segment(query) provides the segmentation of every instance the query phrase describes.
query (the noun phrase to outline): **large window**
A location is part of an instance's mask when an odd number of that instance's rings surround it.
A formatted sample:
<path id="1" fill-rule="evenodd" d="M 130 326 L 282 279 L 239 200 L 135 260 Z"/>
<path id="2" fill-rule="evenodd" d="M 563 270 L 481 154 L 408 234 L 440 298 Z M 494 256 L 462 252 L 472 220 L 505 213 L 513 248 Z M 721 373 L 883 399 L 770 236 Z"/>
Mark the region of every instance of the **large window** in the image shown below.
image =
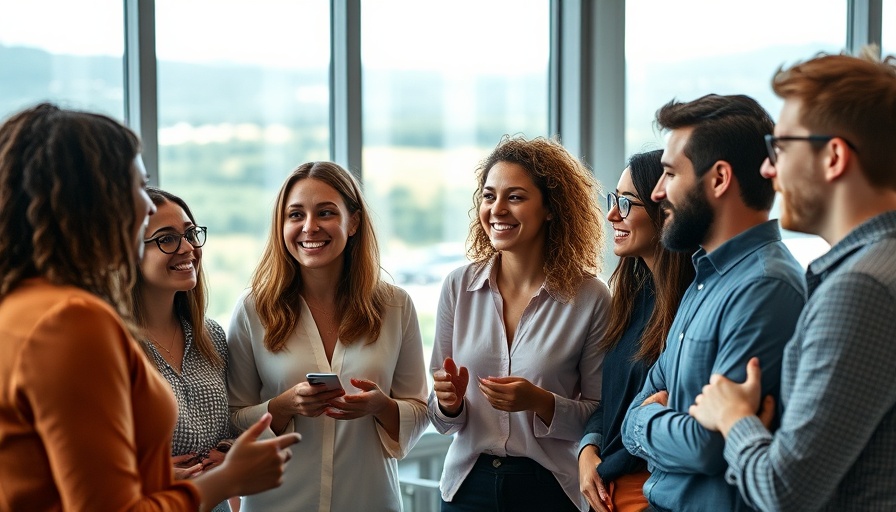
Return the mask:
<path id="1" fill-rule="evenodd" d="M 708 93 L 729 94 L 746 94 L 756 99 L 776 118 L 781 104 L 770 88 L 771 77 L 779 66 L 810 58 L 820 51 L 841 52 L 846 44 L 846 0 L 759 0 L 735 4 L 710 0 L 678 0 L 674 2 L 655 0 L 629 0 L 626 4 L 626 153 L 631 153 L 644 149 L 662 147 L 662 141 L 653 126 L 655 110 L 674 98 L 687 102 Z M 794 23 L 811 12 L 813 23 Z"/>
<path id="2" fill-rule="evenodd" d="M 504 134 L 522 133 L 529 137 L 548 135 L 548 66 L 550 18 L 549 0 L 466 0 L 436 4 L 411 0 L 363 0 L 362 7 L 363 160 L 365 195 L 373 209 L 386 271 L 414 297 L 428 354 L 433 341 L 434 315 L 442 280 L 449 271 L 466 263 L 464 242 L 470 225 L 469 213 L 475 188 L 474 172 L 477 165 L 496 145 Z"/>
<path id="3" fill-rule="evenodd" d="M 882 0 L 882 39 L 881 44 L 883 55 L 896 55 L 896 0 Z"/>
<path id="4" fill-rule="evenodd" d="M 209 238 L 202 254 L 210 289 L 209 315 L 227 327 L 233 305 L 248 283 L 262 250 L 269 229 L 274 199 L 284 179 L 298 165 L 309 160 L 329 160 L 329 3 L 315 0 L 260 0 L 252 2 L 237 0 L 156 0 L 156 17 L 158 72 L 159 149 L 160 186 L 185 198 L 200 224 L 209 226 Z"/>
<path id="5" fill-rule="evenodd" d="M 121 120 L 124 116 L 124 96 L 122 63 L 124 47 L 123 24 L 123 4 L 121 0 L 94 0 L 88 10 L 81 3 L 64 0 L 40 0 L 30 1 L 0 0 L 0 119 L 4 119 L 11 114 L 41 101 L 52 101 L 64 107 L 101 112 Z"/>
<path id="6" fill-rule="evenodd" d="M 565 57 L 550 55 L 552 3 L 566 0 L 456 0 L 450 3 L 413 0 L 361 0 L 362 120 L 361 152 L 364 192 L 372 207 L 388 278 L 410 291 L 417 308 L 425 345 L 431 349 L 440 283 L 448 271 L 463 264 L 476 167 L 505 134 L 548 135 L 550 101 L 549 84 L 583 78 L 567 66 L 583 48 L 560 44 Z M 329 133 L 343 134 L 330 117 L 330 7 L 342 0 L 155 0 L 157 85 L 157 112 L 140 113 L 144 130 L 158 129 L 158 174 L 161 186 L 187 199 L 199 223 L 210 228 L 203 256 L 211 290 L 209 314 L 226 327 L 237 296 L 245 290 L 267 237 L 274 197 L 286 175 L 301 162 L 332 159 Z M 861 3 L 847 0 L 759 0 L 735 3 L 712 0 L 625 0 L 625 153 L 661 147 L 663 141 L 652 125 L 656 109 L 673 98 L 688 101 L 708 92 L 751 94 L 776 118 L 781 104 L 768 85 L 774 70 L 822 51 L 839 52 L 846 44 L 847 9 Z M 0 0 L 0 118 L 45 99 L 67 107 L 97 111 L 125 119 L 123 56 L 149 55 L 124 46 L 124 0 Z M 406 511 L 438 510 L 438 480 L 447 437 L 426 435 L 400 468 Z M 588 108 L 592 92 L 603 101 L 622 102 L 616 87 L 584 92 L 581 111 L 563 118 L 565 131 L 594 127 L 602 113 Z M 882 52 L 896 54 L 896 0 L 882 0 Z M 827 247 L 819 238 L 786 233 L 787 243 L 804 264 Z M 596 161 L 593 141 L 583 139 L 575 150 L 588 161 Z M 599 33 L 593 19 L 583 19 L 584 42 Z M 622 45 L 613 39 L 603 49 Z"/>
<path id="7" fill-rule="evenodd" d="M 771 90 L 770 81 L 777 68 L 810 58 L 822 51 L 837 53 L 844 49 L 846 42 L 847 0 L 759 0 L 735 4 L 710 0 L 680 0 L 673 2 L 653 0 L 629 0 L 626 5 L 626 154 L 649 149 L 661 148 L 664 143 L 653 125 L 656 109 L 674 98 L 683 101 L 690 101 L 708 93 L 727 94 L 746 94 L 757 100 L 776 120 L 782 103 Z M 805 265 L 828 248 L 819 238 L 785 233 L 786 243 L 799 261 Z M 806 19 L 807 13 L 812 13 L 812 23 L 797 23 L 793 20 Z"/>

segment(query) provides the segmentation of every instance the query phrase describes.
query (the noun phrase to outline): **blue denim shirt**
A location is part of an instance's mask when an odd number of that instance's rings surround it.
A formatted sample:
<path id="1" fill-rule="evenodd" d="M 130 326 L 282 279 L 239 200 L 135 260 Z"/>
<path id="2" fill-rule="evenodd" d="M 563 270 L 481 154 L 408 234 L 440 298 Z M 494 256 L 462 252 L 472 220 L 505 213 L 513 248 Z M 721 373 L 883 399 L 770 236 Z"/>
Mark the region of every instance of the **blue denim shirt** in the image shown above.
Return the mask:
<path id="1" fill-rule="evenodd" d="M 645 484 L 643 493 L 657 510 L 729 511 L 749 509 L 737 491 L 725 481 L 726 462 L 723 457 L 724 439 L 719 433 L 706 430 L 687 414 L 687 410 L 714 372 L 739 382 L 745 380 L 746 363 L 751 357 L 758 356 L 762 366 L 762 393 L 778 397 L 783 348 L 792 334 L 806 297 L 802 269 L 781 241 L 776 221 L 769 221 L 737 235 L 708 255 L 702 248 L 692 256 L 697 276 L 685 293 L 669 334 L 665 350 L 650 371 L 640 394 L 632 401 L 623 424 L 623 441 L 629 452 L 647 460 L 651 476 Z M 643 400 L 660 390 L 668 390 L 668 407 L 655 403 L 641 407 Z"/>

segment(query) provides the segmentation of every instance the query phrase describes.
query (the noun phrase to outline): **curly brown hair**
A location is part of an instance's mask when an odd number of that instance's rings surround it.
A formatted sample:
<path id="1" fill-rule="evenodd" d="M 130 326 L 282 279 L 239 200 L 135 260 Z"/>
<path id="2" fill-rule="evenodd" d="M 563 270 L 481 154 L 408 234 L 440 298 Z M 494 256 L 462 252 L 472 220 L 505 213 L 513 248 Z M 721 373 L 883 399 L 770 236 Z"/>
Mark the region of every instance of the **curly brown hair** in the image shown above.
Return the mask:
<path id="1" fill-rule="evenodd" d="M 505 135 L 489 156 L 481 162 L 476 172 L 478 188 L 474 194 L 467 254 L 474 263 L 483 264 L 497 252 L 476 213 L 482 200 L 482 193 L 489 172 L 497 162 L 514 163 L 523 167 L 541 193 L 545 206 L 554 219 L 545 224 L 544 269 L 547 285 L 566 299 L 572 299 L 585 276 L 596 276 L 602 264 L 600 248 L 603 244 L 603 216 L 598 201 L 599 185 L 591 171 L 553 138 L 538 137 L 530 140 L 520 136 Z"/>
<path id="2" fill-rule="evenodd" d="M 109 302 L 125 318 L 129 318 L 129 292 L 135 280 L 137 248 L 133 230 L 137 220 L 133 200 L 132 165 L 139 152 L 139 139 L 133 132 L 113 119 L 102 115 L 66 110 L 44 103 L 15 114 L 0 127 L 0 278 L 0 298 L 5 297 L 24 279 L 41 276 L 56 285 L 72 285 L 86 290 Z"/>

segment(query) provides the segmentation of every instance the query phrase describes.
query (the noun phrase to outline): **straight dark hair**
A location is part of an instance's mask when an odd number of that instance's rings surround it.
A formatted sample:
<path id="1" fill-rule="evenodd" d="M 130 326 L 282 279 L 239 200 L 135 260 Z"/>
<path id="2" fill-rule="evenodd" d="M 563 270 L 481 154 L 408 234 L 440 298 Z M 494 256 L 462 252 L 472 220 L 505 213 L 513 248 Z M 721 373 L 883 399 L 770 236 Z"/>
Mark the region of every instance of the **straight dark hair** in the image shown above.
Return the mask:
<path id="1" fill-rule="evenodd" d="M 760 169 L 767 156 L 764 136 L 773 132 L 774 124 L 769 114 L 753 99 L 745 95 L 735 95 L 725 96 L 710 94 L 689 102 L 683 103 L 673 99 L 657 111 L 656 122 L 659 128 L 666 130 L 692 127 L 693 131 L 683 151 L 685 155 L 692 163 L 697 178 L 701 177 L 720 160 L 729 163 L 740 187 L 741 197 L 745 205 L 755 210 L 770 210 L 774 199 L 774 189 L 771 181 L 761 176 Z"/>
<path id="2" fill-rule="evenodd" d="M 661 162 L 662 149 L 633 155 L 627 163 L 635 190 L 644 206 L 657 235 L 654 241 L 654 260 L 655 274 L 651 272 L 641 257 L 622 257 L 609 280 L 612 296 L 608 327 L 598 348 L 606 351 L 614 348 L 631 322 L 634 301 L 644 288 L 653 282 L 656 300 L 654 309 L 641 337 L 639 350 L 634 357 L 651 365 L 657 360 L 665 345 L 665 341 L 683 295 L 693 278 L 695 273 L 689 253 L 668 251 L 660 242 L 659 237 L 663 222 L 663 215 L 659 204 L 650 199 L 652 191 L 663 171 Z"/>

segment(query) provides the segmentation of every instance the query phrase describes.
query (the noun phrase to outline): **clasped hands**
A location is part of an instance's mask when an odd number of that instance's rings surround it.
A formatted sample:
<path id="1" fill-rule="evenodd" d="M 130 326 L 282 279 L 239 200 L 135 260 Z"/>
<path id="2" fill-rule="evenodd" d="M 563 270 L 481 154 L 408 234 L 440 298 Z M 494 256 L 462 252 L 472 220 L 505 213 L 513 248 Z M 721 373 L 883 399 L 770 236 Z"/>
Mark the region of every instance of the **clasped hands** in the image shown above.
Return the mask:
<path id="1" fill-rule="evenodd" d="M 520 377 L 509 376 L 507 377 L 477 377 L 477 386 L 485 398 L 494 409 L 509 412 L 527 411 L 531 410 L 536 412 L 546 424 L 550 424 L 553 416 L 554 400 L 553 394 Z M 457 416 L 461 411 L 469 383 L 469 373 L 466 367 L 459 366 L 450 357 L 445 359 L 443 367 L 433 373 L 433 389 L 442 412 L 449 416 Z"/>
<path id="2" fill-rule="evenodd" d="M 209 451 L 206 456 L 196 453 L 185 454 L 172 457 L 172 463 L 174 467 L 174 476 L 176 480 L 192 478 L 223 463 L 226 455 L 226 451 L 222 451 L 215 447 Z M 232 445 L 232 441 L 227 441 L 228 445 Z M 222 446 L 224 441 L 218 445 Z"/>

